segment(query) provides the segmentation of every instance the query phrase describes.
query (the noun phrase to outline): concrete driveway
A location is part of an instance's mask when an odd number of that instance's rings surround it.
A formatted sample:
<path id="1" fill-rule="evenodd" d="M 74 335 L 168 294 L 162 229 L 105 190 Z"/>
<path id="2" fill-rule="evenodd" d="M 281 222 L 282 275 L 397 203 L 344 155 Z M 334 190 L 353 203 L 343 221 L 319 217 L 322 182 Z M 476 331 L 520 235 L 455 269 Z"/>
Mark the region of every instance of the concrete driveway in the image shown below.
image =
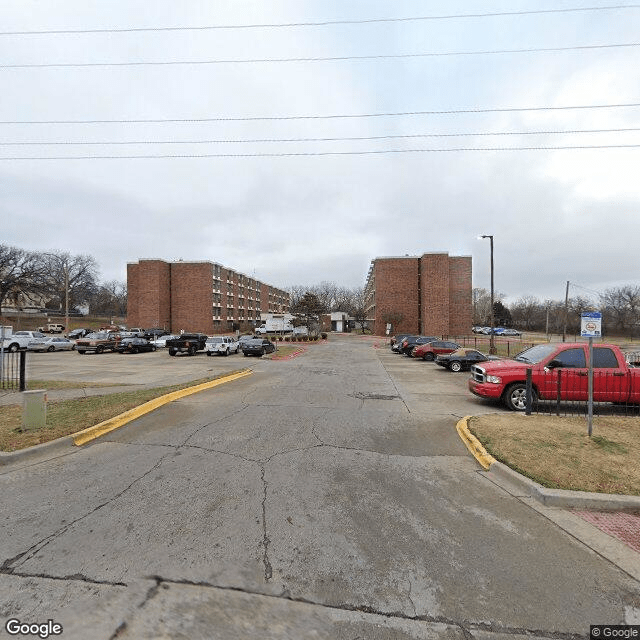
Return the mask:
<path id="1" fill-rule="evenodd" d="M 378 639 L 539 637 L 572 638 L 588 636 L 589 625 L 640 621 L 640 588 L 637 580 L 523 501 L 491 482 L 459 441 L 453 425 L 463 415 L 493 410 L 465 392 L 465 376 L 374 348 L 372 340 L 333 336 L 327 345 L 313 345 L 304 357 L 284 362 L 239 358 L 254 367 L 254 376 L 170 404 L 84 449 L 55 458 L 11 467 L 1 474 L 4 519 L 0 528 L 0 612 L 29 621 L 53 619 L 64 625 L 66 637 L 127 638 L 374 638 Z M 232 366 L 232 358 L 215 360 L 201 356 L 182 364 L 167 356 L 166 367 Z M 114 367 L 139 366 L 133 360 L 152 356 L 113 356 Z M 118 365 L 114 359 L 131 358 L 131 364 Z"/>

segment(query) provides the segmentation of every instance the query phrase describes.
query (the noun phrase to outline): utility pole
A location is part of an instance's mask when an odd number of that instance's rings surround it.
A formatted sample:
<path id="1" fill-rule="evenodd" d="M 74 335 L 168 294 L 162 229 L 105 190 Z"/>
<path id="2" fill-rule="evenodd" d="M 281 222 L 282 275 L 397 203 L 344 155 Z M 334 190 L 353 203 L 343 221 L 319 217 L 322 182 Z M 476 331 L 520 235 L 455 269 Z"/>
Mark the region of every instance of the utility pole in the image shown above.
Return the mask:
<path id="1" fill-rule="evenodd" d="M 566 331 L 568 315 L 568 309 L 569 289 L 570 283 L 568 280 L 566 284 L 565 305 L 564 313 L 563 332 L 563 336 L 562 341 L 565 342 L 566 340 Z"/>
<path id="2" fill-rule="evenodd" d="M 490 242 L 490 270 L 491 286 L 490 295 L 491 299 L 490 302 L 491 306 L 490 313 L 490 339 L 489 354 L 495 355 L 496 353 L 494 327 L 494 264 L 493 235 L 482 235 L 481 238 L 484 239 L 489 238 Z"/>

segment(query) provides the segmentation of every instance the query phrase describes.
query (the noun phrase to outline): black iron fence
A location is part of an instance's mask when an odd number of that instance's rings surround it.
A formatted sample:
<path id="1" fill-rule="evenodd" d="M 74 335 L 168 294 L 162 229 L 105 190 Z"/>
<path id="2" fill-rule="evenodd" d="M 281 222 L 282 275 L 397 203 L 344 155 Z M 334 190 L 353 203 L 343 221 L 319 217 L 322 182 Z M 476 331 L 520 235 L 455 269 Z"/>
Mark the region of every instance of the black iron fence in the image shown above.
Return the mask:
<path id="1" fill-rule="evenodd" d="M 12 391 L 25 391 L 26 387 L 26 351 L 23 350 L 14 352 L 0 350 L 0 389 Z"/>
<path id="2" fill-rule="evenodd" d="M 587 415 L 589 408 L 589 377 L 587 369 L 562 369 L 558 368 L 543 372 L 536 372 L 533 380 L 529 368 L 526 386 L 526 413 L 532 413 L 563 416 L 576 415 Z M 640 369 L 631 369 L 626 372 L 611 370 L 593 370 L 593 415 L 604 415 L 640 416 Z"/>

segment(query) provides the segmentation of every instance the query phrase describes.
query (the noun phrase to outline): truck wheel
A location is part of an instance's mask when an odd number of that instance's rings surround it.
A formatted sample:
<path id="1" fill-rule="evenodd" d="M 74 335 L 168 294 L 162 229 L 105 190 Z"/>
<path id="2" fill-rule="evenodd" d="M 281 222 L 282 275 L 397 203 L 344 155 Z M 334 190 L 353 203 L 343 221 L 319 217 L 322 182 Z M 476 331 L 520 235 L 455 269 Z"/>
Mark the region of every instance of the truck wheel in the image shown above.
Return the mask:
<path id="1" fill-rule="evenodd" d="M 195 345 L 191 345 L 188 350 L 188 355 L 190 356 L 194 356 L 196 353 L 196 349 Z"/>
<path id="2" fill-rule="evenodd" d="M 176 349 L 172 347 L 172 348 L 169 349 L 169 355 L 171 356 L 175 356 L 176 354 Z"/>
<path id="3" fill-rule="evenodd" d="M 512 411 L 525 411 L 526 407 L 526 385 L 523 383 L 515 383 L 508 387 L 503 397 L 504 404 Z M 535 391 L 532 391 L 532 405 L 536 400 L 536 396 Z"/>
<path id="4" fill-rule="evenodd" d="M 454 361 L 450 363 L 449 367 L 452 372 L 460 372 L 462 368 L 462 367 L 461 363 L 457 361 Z"/>
<path id="5" fill-rule="evenodd" d="M 227 349 L 226 349 L 223 354 L 226 358 L 229 354 L 229 350 Z"/>

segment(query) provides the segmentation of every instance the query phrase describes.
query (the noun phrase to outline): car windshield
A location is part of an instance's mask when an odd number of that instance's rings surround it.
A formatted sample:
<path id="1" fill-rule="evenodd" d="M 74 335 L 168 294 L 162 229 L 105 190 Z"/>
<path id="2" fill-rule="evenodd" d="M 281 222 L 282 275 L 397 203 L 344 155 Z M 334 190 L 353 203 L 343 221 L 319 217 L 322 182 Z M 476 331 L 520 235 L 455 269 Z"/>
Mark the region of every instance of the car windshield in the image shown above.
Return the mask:
<path id="1" fill-rule="evenodd" d="M 85 336 L 89 339 L 107 339 L 109 335 L 105 332 L 95 332 Z"/>
<path id="2" fill-rule="evenodd" d="M 206 342 L 210 344 L 218 343 L 222 343 L 224 338 L 218 337 L 207 338 Z"/>
<path id="3" fill-rule="evenodd" d="M 518 354 L 515 358 L 516 361 L 532 364 L 537 364 L 543 360 L 556 350 L 557 345 L 551 344 L 545 344 L 532 347 Z"/>
<path id="4" fill-rule="evenodd" d="M 263 340 L 261 339 L 251 339 L 246 342 L 250 345 L 261 345 L 263 344 Z"/>

